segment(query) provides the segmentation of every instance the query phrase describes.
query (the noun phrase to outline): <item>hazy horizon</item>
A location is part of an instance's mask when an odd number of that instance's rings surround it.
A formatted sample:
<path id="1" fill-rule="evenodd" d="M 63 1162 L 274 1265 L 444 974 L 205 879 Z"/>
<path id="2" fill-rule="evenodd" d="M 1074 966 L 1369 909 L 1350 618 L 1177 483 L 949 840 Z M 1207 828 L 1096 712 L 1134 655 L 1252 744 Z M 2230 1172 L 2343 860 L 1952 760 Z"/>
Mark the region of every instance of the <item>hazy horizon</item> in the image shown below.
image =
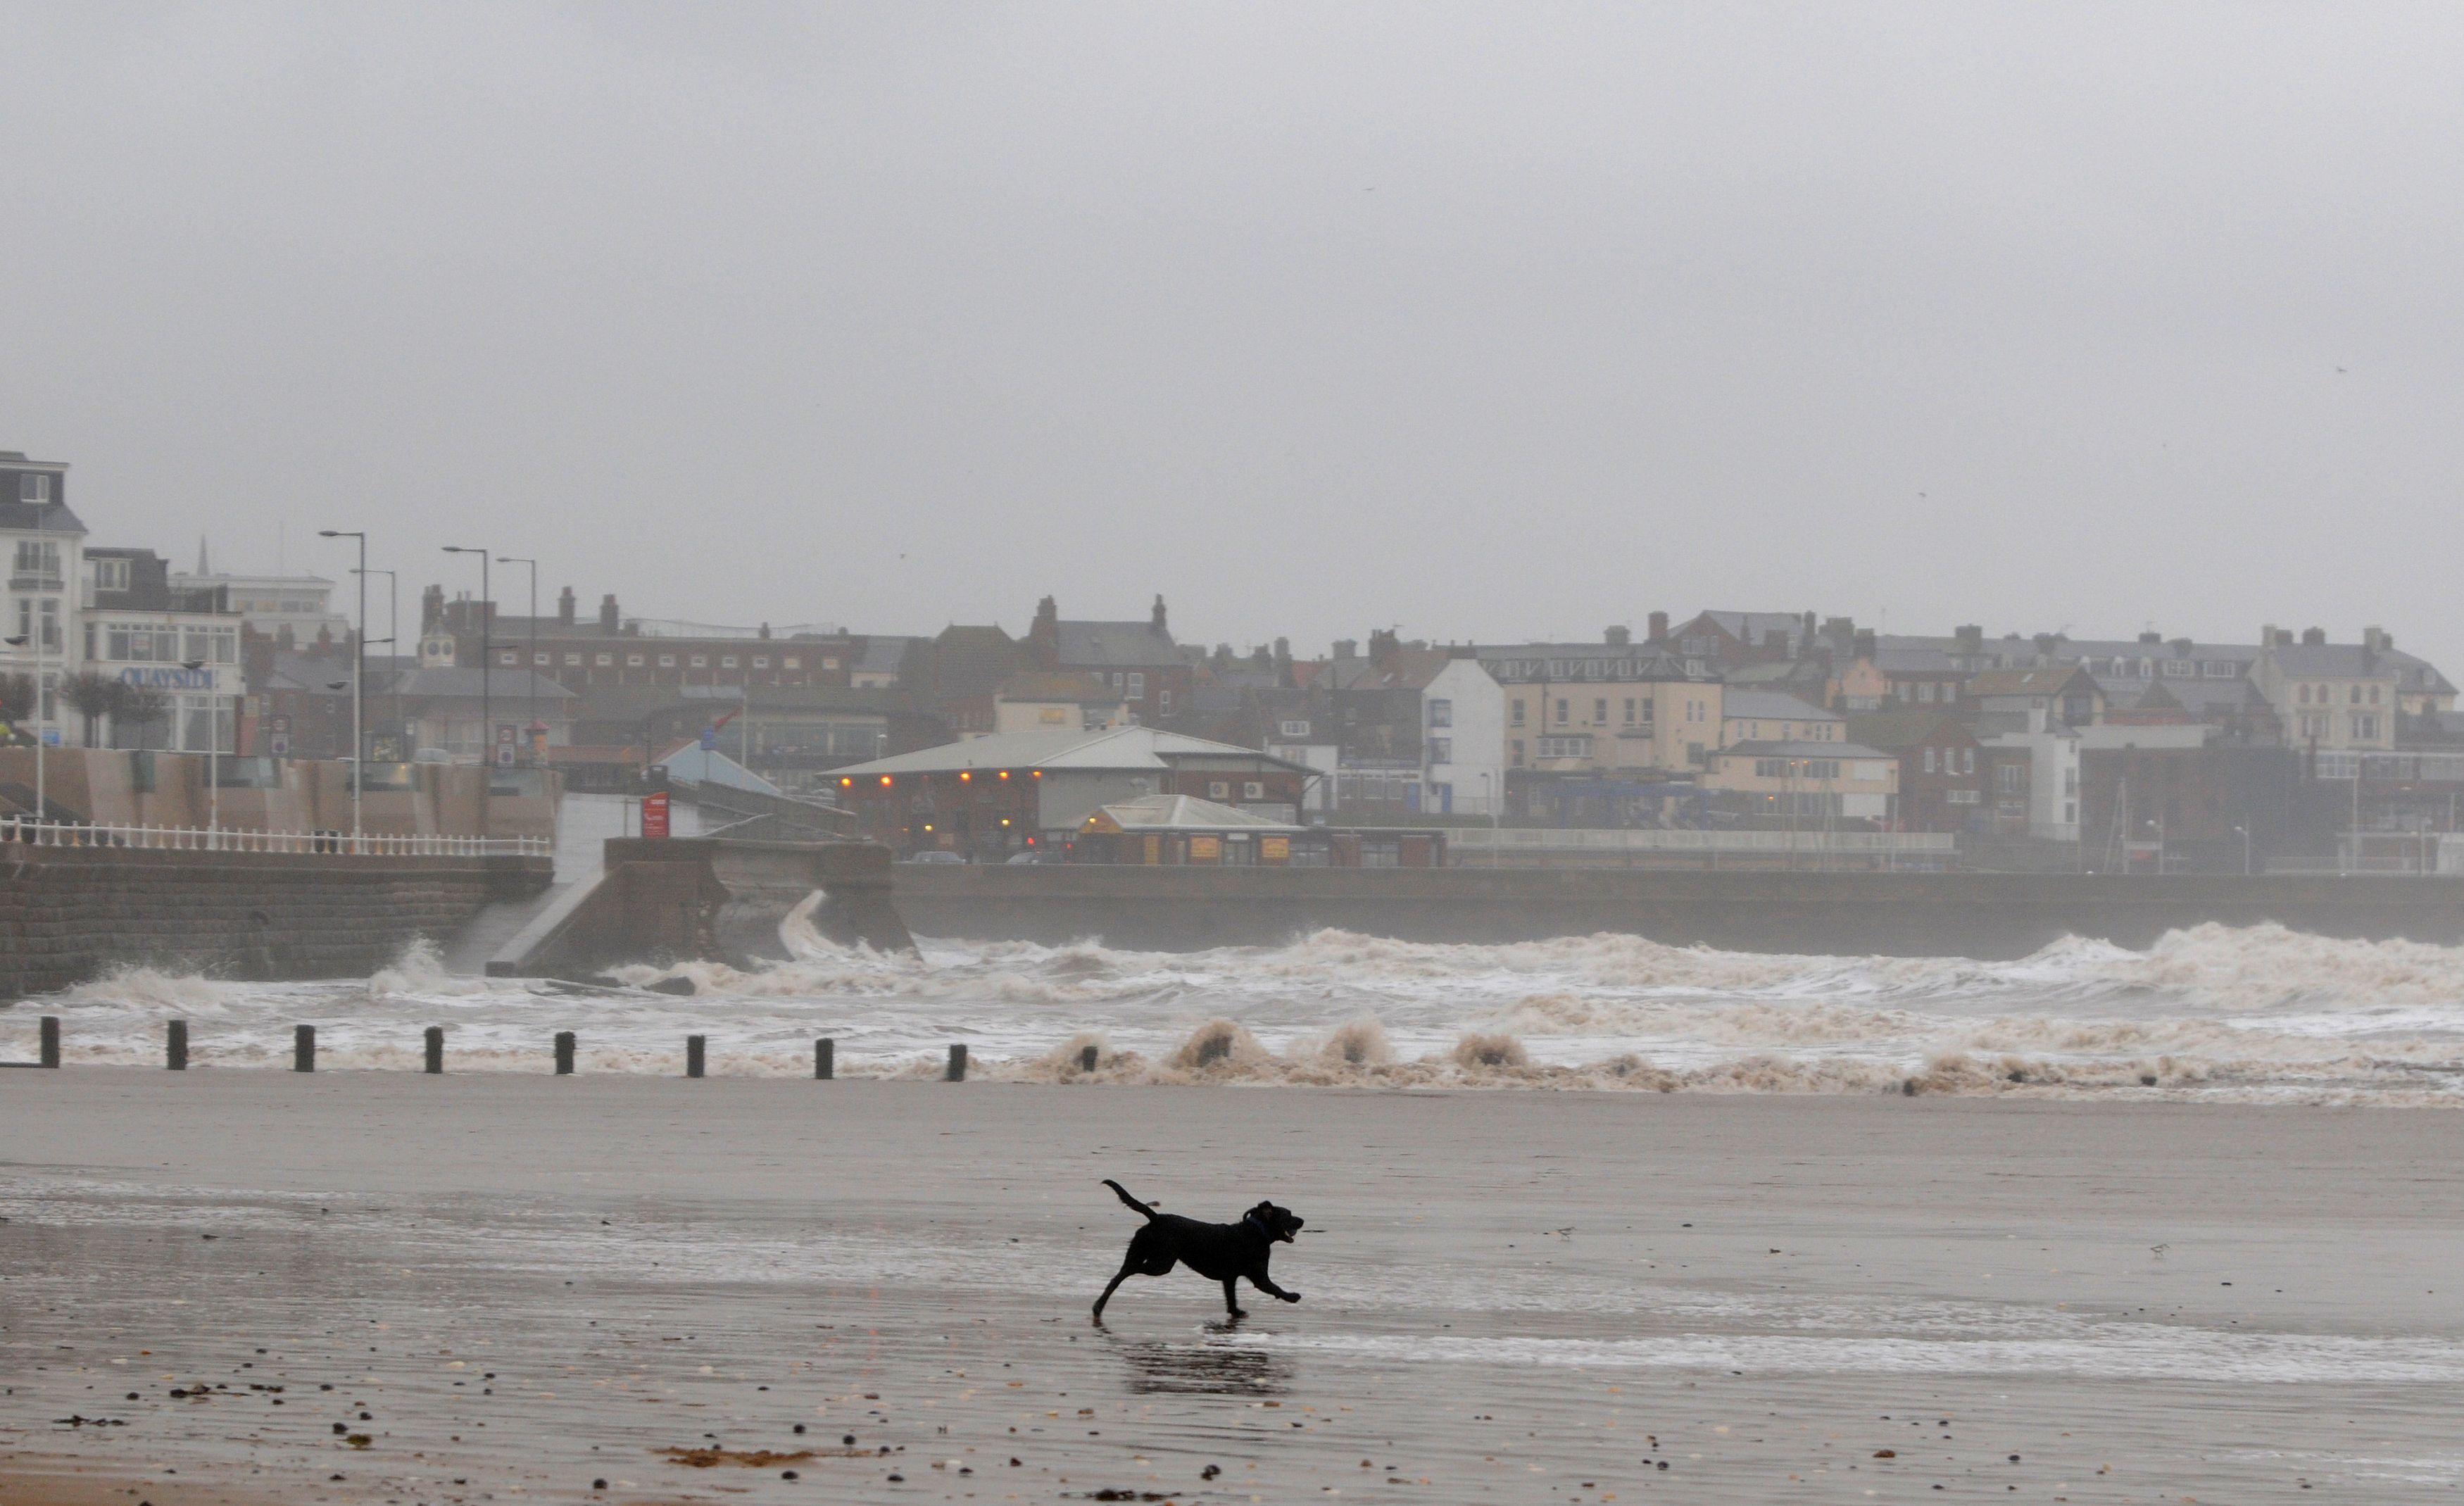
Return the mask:
<path id="1" fill-rule="evenodd" d="M 2452 581 L 2461 543 L 2464 15 L 2450 8 L 1874 6 L 1856 8 L 590 7 L 1 6 L 0 120 L 16 215 L 0 311 L 0 447 L 72 463 L 69 496 L 99 543 L 153 546 L 186 568 L 204 532 L 223 568 L 306 567 L 343 581 L 351 560 L 317 528 L 367 528 L 373 564 L 458 593 L 479 583 L 445 543 L 539 557 L 542 609 L 569 583 L 586 614 L 612 589 L 629 615 L 927 634 L 953 621 L 1023 628 L 1046 593 L 1071 617 L 1139 618 L 1161 592 L 1185 641 L 1324 647 L 1383 625 L 1435 640 L 1571 638 L 1706 608 L 1848 614 L 1889 631 L 2255 639 L 2262 621 L 2351 641 L 2365 624 L 2464 674 Z M 497 599 L 523 610 L 523 577 L 499 569 Z"/>

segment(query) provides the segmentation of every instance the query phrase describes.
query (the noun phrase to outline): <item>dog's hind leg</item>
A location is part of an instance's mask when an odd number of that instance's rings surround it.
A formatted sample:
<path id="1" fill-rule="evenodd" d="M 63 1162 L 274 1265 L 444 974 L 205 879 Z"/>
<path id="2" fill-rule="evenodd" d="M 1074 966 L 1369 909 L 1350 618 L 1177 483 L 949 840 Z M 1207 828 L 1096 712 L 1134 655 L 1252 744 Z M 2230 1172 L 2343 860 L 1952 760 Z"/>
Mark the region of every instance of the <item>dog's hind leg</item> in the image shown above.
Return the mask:
<path id="1" fill-rule="evenodd" d="M 1101 1324 L 1105 1307 L 1119 1285 L 1138 1269 L 1134 1263 L 1125 1265 L 1111 1280 L 1094 1303 L 1092 1316 L 1094 1323 Z"/>

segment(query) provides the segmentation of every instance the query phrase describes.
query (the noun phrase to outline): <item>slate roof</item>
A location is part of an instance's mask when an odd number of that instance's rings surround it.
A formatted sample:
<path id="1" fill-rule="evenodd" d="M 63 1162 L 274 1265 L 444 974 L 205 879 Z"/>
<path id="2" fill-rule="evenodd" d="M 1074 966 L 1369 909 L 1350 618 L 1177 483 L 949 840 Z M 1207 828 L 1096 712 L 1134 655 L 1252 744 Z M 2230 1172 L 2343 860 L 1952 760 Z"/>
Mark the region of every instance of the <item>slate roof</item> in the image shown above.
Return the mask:
<path id="1" fill-rule="evenodd" d="M 1838 713 L 1830 711 L 1785 693 L 1730 687 L 1723 696 L 1723 720 L 1793 720 L 1796 721 L 1815 720 L 1842 721 L 1846 720 Z"/>
<path id="2" fill-rule="evenodd" d="M 1117 705 L 1122 698 L 1091 675 L 1058 673 L 1031 672 L 1013 675 L 1000 686 L 997 694 L 1001 700 L 1014 703 L 1060 703 Z"/>
<path id="3" fill-rule="evenodd" d="M 1150 795 L 1100 808 L 1100 813 L 1126 831 L 1166 831 L 1297 832 L 1307 830 L 1299 826 L 1276 821 L 1222 804 L 1186 795 Z"/>
<path id="4" fill-rule="evenodd" d="M 1302 765 L 1271 758 L 1257 750 L 1142 725 L 1089 732 L 1065 729 L 1038 730 L 991 736 L 905 753 L 837 770 L 843 776 L 918 774 L 989 768 L 1098 770 L 1170 768 L 1174 759 L 1185 757 L 1235 757 L 1304 771 Z"/>
<path id="5" fill-rule="evenodd" d="M 1947 724 L 1959 730 L 1964 738 L 1969 736 L 1958 719 L 1946 713 L 1919 709 L 1853 716 L 1848 719 L 1846 732 L 1852 742 L 1895 752 L 1919 745 L 1935 736 Z"/>
<path id="6" fill-rule="evenodd" d="M 64 502 L 31 504 L 18 499 L 12 495 L 0 498 L 0 530 L 33 531 L 67 534 L 85 534 L 88 529 Z"/>
<path id="7" fill-rule="evenodd" d="M 1062 621 L 1058 623 L 1058 657 L 1061 664 L 1073 668 L 1139 669 L 1178 666 L 1186 662 L 1168 630 L 1158 629 L 1151 621 Z"/>
<path id="8" fill-rule="evenodd" d="M 2292 678 L 2398 678 L 2403 668 L 2392 652 L 2367 650 L 2361 645 L 2281 645 L 2272 650 L 2272 659 L 2278 672 Z"/>
<path id="9" fill-rule="evenodd" d="M 1948 653 L 1931 647 L 1879 646 L 1873 659 L 1876 668 L 1885 674 L 1951 675 L 1960 673 Z"/>
<path id="10" fill-rule="evenodd" d="M 1979 672 L 1969 680 L 1969 692 L 1974 698 L 2055 696 L 2063 692 L 2075 677 L 2086 677 L 2092 686 L 2095 680 L 2076 665 L 2059 664 L 2041 668 L 1992 670 Z"/>
<path id="11" fill-rule="evenodd" d="M 871 635 L 866 639 L 862 653 L 856 656 L 851 666 L 851 673 L 885 675 L 899 675 L 912 647 L 931 641 L 920 637 L 893 635 Z"/>
<path id="12" fill-rule="evenodd" d="M 1767 631 L 1782 631 L 1792 654 L 1802 650 L 1806 628 L 1804 614 L 1793 612 L 1768 612 L 1706 609 L 1698 614 L 1698 620 L 1711 620 L 1749 648 L 1762 649 Z"/>
<path id="13" fill-rule="evenodd" d="M 1329 684 L 1339 691 L 1415 690 L 1423 689 L 1452 663 L 1451 655 L 1444 650 L 1400 648 L 1381 662 L 1367 658 L 1336 661 Z"/>
<path id="14" fill-rule="evenodd" d="M 1893 756 L 1883 750 L 1857 742 L 1841 742 L 1751 741 L 1740 742 L 1716 750 L 1714 756 L 1742 756 L 1838 759 L 1887 759 Z"/>

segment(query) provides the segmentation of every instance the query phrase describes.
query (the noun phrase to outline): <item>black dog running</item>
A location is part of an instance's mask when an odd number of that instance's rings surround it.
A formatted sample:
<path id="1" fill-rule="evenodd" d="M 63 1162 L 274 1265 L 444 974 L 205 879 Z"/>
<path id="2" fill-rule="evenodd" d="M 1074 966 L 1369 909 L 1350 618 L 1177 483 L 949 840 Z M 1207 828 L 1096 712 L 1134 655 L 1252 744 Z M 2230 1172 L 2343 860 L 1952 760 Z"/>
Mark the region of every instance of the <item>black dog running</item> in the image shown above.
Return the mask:
<path id="1" fill-rule="evenodd" d="M 1230 1318 L 1245 1317 L 1236 1298 L 1236 1282 L 1244 1278 L 1256 1289 L 1287 1302 L 1299 1302 L 1302 1294 L 1278 1288 L 1267 1272 L 1273 1243 L 1291 1243 L 1306 1221 L 1300 1216 L 1270 1202 L 1261 1202 L 1235 1224 L 1210 1224 L 1176 1215 L 1160 1214 L 1133 1197 L 1119 1183 L 1107 1179 L 1102 1183 L 1149 1221 L 1132 1238 L 1121 1268 L 1093 1304 L 1093 1319 L 1100 1324 L 1105 1306 L 1120 1283 L 1133 1273 L 1160 1277 L 1181 1263 L 1205 1277 L 1221 1282 Z"/>

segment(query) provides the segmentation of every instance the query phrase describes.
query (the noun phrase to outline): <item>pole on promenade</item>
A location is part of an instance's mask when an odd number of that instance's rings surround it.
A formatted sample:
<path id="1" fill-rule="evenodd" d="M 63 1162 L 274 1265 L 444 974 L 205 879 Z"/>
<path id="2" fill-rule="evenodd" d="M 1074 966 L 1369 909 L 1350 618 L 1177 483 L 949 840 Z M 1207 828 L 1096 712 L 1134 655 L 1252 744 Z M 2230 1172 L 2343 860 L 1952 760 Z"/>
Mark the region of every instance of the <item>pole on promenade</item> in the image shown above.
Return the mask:
<path id="1" fill-rule="evenodd" d="M 945 1081 L 959 1082 L 964 1080 L 967 1069 L 967 1047 L 962 1043 L 951 1045 L 948 1049 L 947 1066 L 945 1072 Z"/>
<path id="2" fill-rule="evenodd" d="M 690 1078 L 700 1078 L 705 1075 L 706 1058 L 706 1036 L 698 1034 L 688 1035 L 687 1044 L 686 1075 Z"/>
<path id="3" fill-rule="evenodd" d="M 817 1080 L 831 1080 L 834 1076 L 834 1041 L 829 1038 L 816 1038 L 814 1045 L 814 1075 Z"/>
<path id="4" fill-rule="evenodd" d="M 430 1026 L 424 1030 L 424 1072 L 429 1074 L 442 1074 L 444 1071 L 444 1029 L 440 1026 Z"/>
<path id="5" fill-rule="evenodd" d="M 60 1021 L 57 1016 L 42 1016 L 39 1023 L 39 1067 L 46 1069 L 57 1069 L 61 1062 Z"/>
<path id="6" fill-rule="evenodd" d="M 295 1028 L 294 1071 L 300 1073 L 313 1073 L 315 1069 L 316 1046 L 316 1030 L 314 1026 L 302 1024 Z"/>
<path id="7" fill-rule="evenodd" d="M 576 1033 L 570 1030 L 558 1032 L 555 1037 L 555 1074 L 561 1075 L 573 1074 L 575 1068 Z"/>
<path id="8" fill-rule="evenodd" d="M 188 1064 L 187 1023 L 184 1020 L 171 1020 L 166 1025 L 166 1070 L 185 1071 Z"/>

